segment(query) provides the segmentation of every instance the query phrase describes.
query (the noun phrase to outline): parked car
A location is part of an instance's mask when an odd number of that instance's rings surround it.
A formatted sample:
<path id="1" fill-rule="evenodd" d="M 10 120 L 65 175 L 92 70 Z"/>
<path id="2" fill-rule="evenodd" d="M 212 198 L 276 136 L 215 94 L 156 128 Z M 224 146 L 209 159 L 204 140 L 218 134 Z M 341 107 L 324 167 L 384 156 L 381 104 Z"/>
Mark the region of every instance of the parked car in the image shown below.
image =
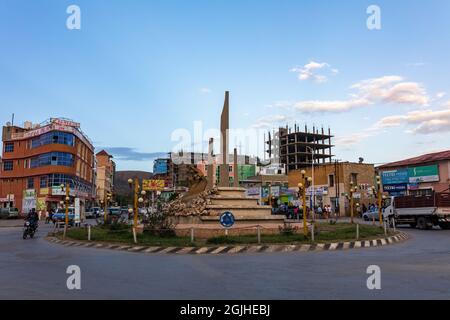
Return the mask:
<path id="1" fill-rule="evenodd" d="M 108 215 L 115 216 L 120 216 L 122 211 L 120 207 L 109 207 L 107 210 Z"/>
<path id="2" fill-rule="evenodd" d="M 17 208 L 9 207 L 7 208 L 1 208 L 0 213 L 0 219 L 14 219 L 19 217 L 19 211 Z"/>
<path id="3" fill-rule="evenodd" d="M 379 219 L 379 213 L 378 208 L 374 208 L 364 213 L 363 216 L 362 215 L 364 221 L 371 221 L 373 220 L 378 221 Z"/>
<path id="4" fill-rule="evenodd" d="M 65 222 L 66 215 L 66 211 L 65 208 L 61 208 L 57 209 L 56 213 L 54 213 L 52 217 L 52 221 L 55 223 L 60 222 Z M 73 207 L 69 207 L 69 216 L 68 214 L 69 221 L 69 225 L 73 225 L 74 224 L 75 214 L 75 208 Z"/>
<path id="5" fill-rule="evenodd" d="M 85 214 L 87 219 L 88 218 L 96 218 L 100 217 L 101 213 L 100 214 L 101 210 L 99 207 L 91 207 Z"/>

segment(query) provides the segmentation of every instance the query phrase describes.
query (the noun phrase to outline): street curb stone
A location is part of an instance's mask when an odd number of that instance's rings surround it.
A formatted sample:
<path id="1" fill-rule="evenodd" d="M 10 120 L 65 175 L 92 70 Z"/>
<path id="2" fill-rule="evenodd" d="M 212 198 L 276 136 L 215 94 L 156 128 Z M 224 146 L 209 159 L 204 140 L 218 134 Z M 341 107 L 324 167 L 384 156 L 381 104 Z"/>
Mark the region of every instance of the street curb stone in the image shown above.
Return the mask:
<path id="1" fill-rule="evenodd" d="M 319 243 L 296 245 L 248 245 L 226 246 L 202 247 L 166 247 L 121 245 L 117 244 L 112 244 L 82 241 L 62 240 L 52 236 L 48 236 L 44 239 L 52 243 L 62 245 L 69 247 L 84 247 L 123 251 L 135 253 L 160 254 L 169 254 L 220 255 L 227 254 L 231 255 L 245 253 L 261 253 L 292 252 L 331 251 L 339 251 L 355 249 L 386 246 L 407 240 L 409 237 L 407 233 L 401 232 L 393 236 L 366 241 L 339 242 L 329 243 Z"/>

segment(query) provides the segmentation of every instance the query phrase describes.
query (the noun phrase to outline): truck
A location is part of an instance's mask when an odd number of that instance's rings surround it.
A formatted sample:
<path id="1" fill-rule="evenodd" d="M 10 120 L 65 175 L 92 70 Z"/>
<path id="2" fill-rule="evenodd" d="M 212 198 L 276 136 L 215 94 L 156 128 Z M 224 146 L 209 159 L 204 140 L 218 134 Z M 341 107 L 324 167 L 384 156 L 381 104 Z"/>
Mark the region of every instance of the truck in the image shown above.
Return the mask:
<path id="1" fill-rule="evenodd" d="M 415 195 L 401 196 L 395 196 L 385 199 L 383 207 L 383 215 L 385 219 L 388 219 L 391 224 L 395 221 L 396 224 L 408 224 L 414 228 L 418 228 L 423 230 L 430 229 L 434 226 L 438 226 L 442 229 L 450 229 L 450 192 L 434 192 L 429 195 L 413 196 Z"/>

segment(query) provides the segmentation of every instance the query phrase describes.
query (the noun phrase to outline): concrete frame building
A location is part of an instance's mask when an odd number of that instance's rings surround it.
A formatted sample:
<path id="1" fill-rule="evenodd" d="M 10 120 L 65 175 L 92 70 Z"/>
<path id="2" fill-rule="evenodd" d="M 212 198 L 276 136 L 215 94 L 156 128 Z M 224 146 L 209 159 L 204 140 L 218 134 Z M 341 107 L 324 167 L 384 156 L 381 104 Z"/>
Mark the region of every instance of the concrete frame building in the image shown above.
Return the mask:
<path id="1" fill-rule="evenodd" d="M 266 151 L 273 163 L 279 163 L 285 165 L 287 173 L 291 171 L 311 166 L 312 163 L 317 164 L 322 163 L 331 162 L 333 156 L 331 151 L 333 146 L 331 142 L 332 137 L 330 128 L 326 134 L 323 128 L 319 129 L 313 127 L 311 132 L 306 125 L 304 131 L 300 131 L 300 127 L 295 124 L 293 130 L 287 126 L 278 128 L 278 131 L 268 134 L 267 147 Z"/>

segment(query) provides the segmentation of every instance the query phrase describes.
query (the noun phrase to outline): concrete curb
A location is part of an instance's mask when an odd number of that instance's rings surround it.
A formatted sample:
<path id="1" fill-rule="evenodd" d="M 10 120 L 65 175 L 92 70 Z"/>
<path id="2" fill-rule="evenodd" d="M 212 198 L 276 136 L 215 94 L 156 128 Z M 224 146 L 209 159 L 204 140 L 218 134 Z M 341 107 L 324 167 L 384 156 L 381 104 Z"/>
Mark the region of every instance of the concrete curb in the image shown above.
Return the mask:
<path id="1" fill-rule="evenodd" d="M 194 247 L 153 247 L 134 245 L 125 245 L 96 242 L 64 240 L 59 239 L 53 236 L 47 236 L 46 240 L 52 243 L 75 247 L 82 247 L 97 248 L 115 250 L 139 253 L 156 254 L 208 254 L 212 255 L 225 254 L 258 253 L 289 252 L 334 251 L 338 251 L 361 248 L 378 247 L 389 245 L 404 241 L 409 238 L 408 234 L 401 232 L 396 235 L 372 240 L 344 242 L 294 245 L 254 245 L 226 246 Z"/>

